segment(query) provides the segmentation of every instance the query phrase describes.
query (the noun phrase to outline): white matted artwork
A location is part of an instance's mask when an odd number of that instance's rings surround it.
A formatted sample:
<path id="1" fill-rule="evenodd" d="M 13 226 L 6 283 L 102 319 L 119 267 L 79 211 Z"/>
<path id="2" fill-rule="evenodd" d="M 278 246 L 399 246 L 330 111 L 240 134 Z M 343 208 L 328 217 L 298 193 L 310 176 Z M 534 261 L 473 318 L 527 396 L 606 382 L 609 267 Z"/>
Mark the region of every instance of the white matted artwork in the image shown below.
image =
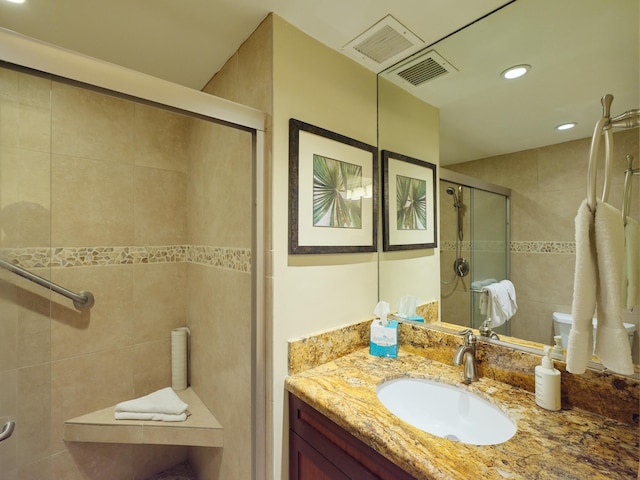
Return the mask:
<path id="1" fill-rule="evenodd" d="M 375 252 L 377 248 L 377 148 L 342 135 L 290 118 L 289 155 L 289 254 L 302 254 Z"/>
<path id="2" fill-rule="evenodd" d="M 382 150 L 382 169 L 384 204 L 383 219 L 383 251 L 435 248 L 437 244 L 437 214 L 435 198 L 436 172 L 435 164 L 389 151 Z"/>

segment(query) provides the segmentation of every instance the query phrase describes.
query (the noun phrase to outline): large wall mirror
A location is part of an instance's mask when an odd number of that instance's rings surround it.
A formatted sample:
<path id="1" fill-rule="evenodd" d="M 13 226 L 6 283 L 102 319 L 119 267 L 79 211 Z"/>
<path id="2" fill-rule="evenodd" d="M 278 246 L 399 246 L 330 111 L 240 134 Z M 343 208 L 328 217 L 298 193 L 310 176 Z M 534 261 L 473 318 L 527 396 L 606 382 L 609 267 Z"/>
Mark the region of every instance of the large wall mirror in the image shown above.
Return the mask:
<path id="1" fill-rule="evenodd" d="M 637 0 L 517 0 L 379 74 L 379 147 L 439 164 L 438 173 L 448 171 L 438 183 L 439 249 L 380 253 L 380 298 L 394 304 L 400 295 L 411 294 L 428 301 L 440 297 L 442 321 L 472 326 L 474 309 L 479 308 L 473 292 L 485 280 L 510 278 L 516 289 L 518 308 L 503 334 L 536 343 L 553 344 L 554 312 L 569 313 L 571 309 L 575 257 L 574 216 L 586 193 L 590 140 L 596 122 L 602 114 L 601 96 L 613 93 L 612 115 L 640 107 L 639 58 L 639 5 Z M 609 202 L 621 209 L 628 155 L 633 155 L 633 168 L 639 168 L 638 128 L 616 130 Z M 640 306 L 631 311 L 624 310 L 623 319 L 630 327 L 634 363 L 638 363 L 638 326 Z M 630 215 L 637 220 L 640 214 L 639 175 L 633 176 Z M 521 78 L 506 81 L 501 75 L 508 67 L 525 64 L 531 69 Z M 469 260 L 469 274 L 460 277 L 454 270 L 457 257 Z M 571 122 L 577 124 L 572 129 L 558 130 L 554 127 Z M 433 126 L 439 126 L 439 135 L 434 139 Z"/>

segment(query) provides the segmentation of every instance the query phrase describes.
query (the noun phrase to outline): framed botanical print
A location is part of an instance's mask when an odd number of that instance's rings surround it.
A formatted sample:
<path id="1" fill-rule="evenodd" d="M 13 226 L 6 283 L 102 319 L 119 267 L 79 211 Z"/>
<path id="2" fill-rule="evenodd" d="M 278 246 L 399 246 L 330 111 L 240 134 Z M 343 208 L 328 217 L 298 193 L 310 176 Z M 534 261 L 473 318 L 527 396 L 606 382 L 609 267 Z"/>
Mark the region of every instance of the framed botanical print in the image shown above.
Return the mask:
<path id="1" fill-rule="evenodd" d="M 436 168 L 434 164 L 394 152 L 382 150 L 382 176 L 384 201 L 383 222 L 383 251 L 435 248 L 437 244 L 437 214 L 435 197 L 436 185 Z"/>
<path id="2" fill-rule="evenodd" d="M 289 130 L 289 254 L 377 252 L 377 151 L 376 147 L 295 119 L 290 119 Z"/>

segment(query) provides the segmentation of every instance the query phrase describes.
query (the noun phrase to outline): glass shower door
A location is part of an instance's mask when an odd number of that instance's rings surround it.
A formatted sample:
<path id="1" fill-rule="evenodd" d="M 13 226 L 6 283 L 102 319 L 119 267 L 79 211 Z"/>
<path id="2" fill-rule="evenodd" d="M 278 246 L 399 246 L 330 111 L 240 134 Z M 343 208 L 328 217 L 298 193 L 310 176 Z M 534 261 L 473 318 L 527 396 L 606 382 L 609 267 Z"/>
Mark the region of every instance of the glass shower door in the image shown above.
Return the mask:
<path id="1" fill-rule="evenodd" d="M 51 375 L 50 363 L 51 349 L 50 291 L 27 281 L 4 269 L 0 269 L 0 431 L 10 422 L 16 422 L 12 435 L 0 442 L 0 470 L 3 479 L 34 478 L 51 480 L 50 443 L 51 410 L 50 405 Z M 25 268 L 45 278 L 50 278 L 50 152 L 51 136 L 50 79 L 0 67 L 0 258 Z"/>
<path id="2" fill-rule="evenodd" d="M 472 295 L 471 310 L 471 327 L 480 328 L 487 317 L 481 310 L 481 296 L 485 294 L 478 291 L 481 287 L 490 283 L 509 278 L 509 230 L 508 197 L 499 194 L 478 189 L 471 189 L 471 275 Z M 491 329 L 502 335 L 510 335 L 510 325 L 508 321 L 502 325 Z"/>

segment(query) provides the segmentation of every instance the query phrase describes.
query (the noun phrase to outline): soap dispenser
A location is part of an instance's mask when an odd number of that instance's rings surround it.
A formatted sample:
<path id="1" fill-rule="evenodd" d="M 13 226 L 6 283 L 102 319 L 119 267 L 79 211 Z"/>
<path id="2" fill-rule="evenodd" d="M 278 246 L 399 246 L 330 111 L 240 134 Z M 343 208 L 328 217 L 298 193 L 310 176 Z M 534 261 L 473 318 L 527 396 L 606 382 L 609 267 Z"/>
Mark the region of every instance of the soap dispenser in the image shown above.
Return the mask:
<path id="1" fill-rule="evenodd" d="M 548 410 L 556 411 L 561 409 L 561 375 L 559 371 L 554 368 L 554 364 L 551 356 L 551 346 L 545 346 L 544 349 L 545 354 L 542 358 L 541 365 L 535 366 L 535 400 L 537 405 Z"/>

